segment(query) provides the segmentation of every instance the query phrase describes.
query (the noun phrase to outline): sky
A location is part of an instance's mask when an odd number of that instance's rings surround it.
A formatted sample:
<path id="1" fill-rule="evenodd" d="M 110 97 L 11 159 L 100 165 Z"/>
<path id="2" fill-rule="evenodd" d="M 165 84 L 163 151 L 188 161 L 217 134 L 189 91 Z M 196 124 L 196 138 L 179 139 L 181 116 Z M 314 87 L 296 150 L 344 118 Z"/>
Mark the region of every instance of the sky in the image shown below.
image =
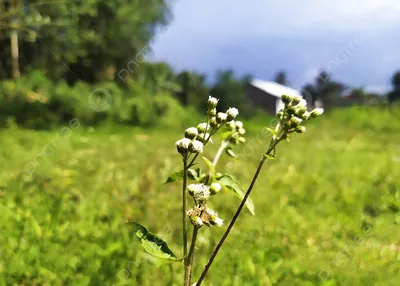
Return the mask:
<path id="1" fill-rule="evenodd" d="M 185 69 L 197 71 L 206 74 L 212 81 L 218 69 L 233 69 L 238 76 L 249 74 L 261 80 L 271 80 L 279 69 L 287 73 L 290 86 L 298 88 L 313 80 L 321 69 L 327 70 L 334 79 L 355 87 L 363 87 L 370 91 L 384 92 L 390 89 L 390 77 L 400 68 L 400 0 L 282 0 L 278 1 L 266 0 L 173 0 L 172 5 L 172 22 L 158 33 L 152 45 L 152 53 L 149 58 L 156 61 L 167 61 L 177 72 Z"/>

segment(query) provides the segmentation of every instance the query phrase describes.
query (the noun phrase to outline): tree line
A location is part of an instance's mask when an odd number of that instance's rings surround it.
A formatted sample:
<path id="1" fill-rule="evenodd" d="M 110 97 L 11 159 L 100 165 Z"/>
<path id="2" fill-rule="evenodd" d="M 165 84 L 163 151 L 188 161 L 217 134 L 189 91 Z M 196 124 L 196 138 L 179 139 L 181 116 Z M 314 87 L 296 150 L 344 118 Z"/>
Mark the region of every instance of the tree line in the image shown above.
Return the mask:
<path id="1" fill-rule="evenodd" d="M 246 85 L 252 79 L 251 74 L 239 77 L 231 70 L 217 70 L 215 83 L 210 84 L 204 74 L 188 70 L 176 72 L 165 62 L 145 62 L 145 55 L 151 50 L 150 44 L 156 34 L 171 22 L 170 2 L 166 0 L 84 0 L 0 0 L 0 71 L 0 112 L 4 116 L 24 112 L 16 118 L 42 115 L 44 109 L 54 109 L 49 114 L 53 117 L 60 114 L 66 118 L 77 113 L 71 105 L 81 101 L 84 95 L 71 95 L 76 92 L 96 90 L 100 86 L 108 85 L 108 90 L 114 98 L 120 96 L 120 101 L 135 102 L 130 108 L 128 121 L 137 122 L 139 102 L 149 100 L 143 98 L 158 95 L 170 96 L 169 101 L 177 101 L 184 106 L 190 106 L 196 109 L 204 109 L 204 99 L 209 94 L 218 95 L 221 101 L 219 106 L 224 110 L 233 105 L 239 108 L 244 116 L 251 116 L 256 110 L 246 101 Z M 305 85 L 302 90 L 304 95 L 314 103 L 318 98 L 325 103 L 335 105 L 345 92 L 355 98 L 363 98 L 367 101 L 382 100 L 382 96 L 365 92 L 362 88 L 352 88 L 331 78 L 328 73 L 322 71 L 313 82 Z M 393 102 L 400 97 L 400 71 L 393 76 L 393 91 L 387 95 L 388 102 Z M 286 73 L 282 71 L 277 73 L 273 81 L 289 86 Z M 116 104 L 113 114 L 122 112 Z M 70 110 L 62 110 L 67 105 Z"/>

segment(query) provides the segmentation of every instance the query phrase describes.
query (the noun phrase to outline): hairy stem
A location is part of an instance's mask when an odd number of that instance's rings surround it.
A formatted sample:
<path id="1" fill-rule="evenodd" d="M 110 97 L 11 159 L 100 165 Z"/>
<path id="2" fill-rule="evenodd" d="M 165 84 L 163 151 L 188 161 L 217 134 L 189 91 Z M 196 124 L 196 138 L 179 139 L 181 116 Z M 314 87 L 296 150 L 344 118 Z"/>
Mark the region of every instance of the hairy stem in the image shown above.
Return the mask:
<path id="1" fill-rule="evenodd" d="M 190 286 L 192 274 L 193 264 L 194 258 L 195 246 L 197 238 L 198 230 L 199 228 L 195 226 L 194 227 L 192 236 L 192 240 L 189 252 L 186 263 L 187 263 L 187 267 L 188 271 L 186 272 L 185 273 L 185 286 Z"/>
<path id="2" fill-rule="evenodd" d="M 187 255 L 187 213 L 187 189 L 186 191 L 187 185 L 187 157 L 184 157 L 183 162 L 184 166 L 183 171 L 183 182 L 182 193 L 183 191 L 182 200 L 182 214 L 183 234 L 182 232 L 183 238 L 183 252 L 185 259 Z"/>
<path id="3" fill-rule="evenodd" d="M 214 250 L 201 275 L 196 285 L 197 286 L 201 285 L 201 283 L 204 279 L 204 278 L 212 264 L 215 258 L 226 239 L 234 225 L 248 198 L 253 188 L 261 170 L 264 163 L 267 157 L 263 156 L 253 178 L 249 187 L 235 214 L 234 214 L 233 218 L 224 234 Z M 264 155 L 269 155 L 274 149 L 280 140 L 273 138 L 270 143 L 268 148 Z"/>

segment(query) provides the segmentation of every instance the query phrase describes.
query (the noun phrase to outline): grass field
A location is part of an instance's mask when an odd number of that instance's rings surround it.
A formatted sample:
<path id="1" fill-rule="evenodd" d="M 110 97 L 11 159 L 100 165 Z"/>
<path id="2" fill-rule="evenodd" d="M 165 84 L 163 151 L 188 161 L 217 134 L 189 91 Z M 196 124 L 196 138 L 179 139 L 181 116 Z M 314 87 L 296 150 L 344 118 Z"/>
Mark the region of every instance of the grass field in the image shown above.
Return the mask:
<path id="1" fill-rule="evenodd" d="M 181 255 L 181 224 L 180 209 L 181 193 L 179 184 L 162 185 L 170 173 L 181 169 L 181 159 L 174 146 L 175 141 L 181 138 L 184 127 L 180 130 L 161 128 L 149 130 L 107 126 L 92 128 L 79 125 L 79 121 L 72 121 L 69 126 L 51 131 L 22 130 L 14 126 L 0 131 L 0 285 L 181 285 L 183 274 L 181 264 L 160 264 L 145 253 L 130 233 L 130 228 L 124 222 L 129 219 L 138 221 L 165 238 L 176 253 Z M 309 125 L 306 134 L 294 136 L 289 144 L 285 142 L 278 147 L 276 160 L 267 162 L 252 196 L 256 209 L 256 217 L 244 211 L 210 271 L 203 285 L 235 285 L 240 286 L 267 285 L 399 285 L 400 277 L 400 110 L 389 111 L 383 108 L 351 108 L 328 113 Z M 236 151 L 242 161 L 229 167 L 244 186 L 248 185 L 269 138 L 261 132 L 263 126 L 271 125 L 271 120 L 259 118 L 244 124 L 248 131 L 247 143 Z M 223 233 L 224 228 L 201 228 L 196 258 L 195 278 L 199 276 L 207 257 Z M 227 224 L 240 201 L 230 193 L 219 193 L 211 203 Z M 205 156 L 211 157 L 218 144 L 206 150 Z M 227 158 L 222 158 L 219 164 L 220 169 L 228 163 Z"/>

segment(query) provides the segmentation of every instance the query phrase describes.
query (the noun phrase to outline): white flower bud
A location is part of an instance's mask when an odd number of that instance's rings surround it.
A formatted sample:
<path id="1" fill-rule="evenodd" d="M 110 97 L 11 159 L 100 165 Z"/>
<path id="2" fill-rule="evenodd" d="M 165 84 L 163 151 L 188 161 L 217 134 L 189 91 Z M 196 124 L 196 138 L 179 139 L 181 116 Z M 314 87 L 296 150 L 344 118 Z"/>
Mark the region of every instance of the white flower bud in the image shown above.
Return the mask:
<path id="1" fill-rule="evenodd" d="M 310 112 L 310 117 L 313 118 L 317 117 L 323 114 L 324 110 L 321 108 L 316 108 Z"/>
<path id="2" fill-rule="evenodd" d="M 206 132 L 207 124 L 208 123 L 200 123 L 197 127 L 197 129 L 199 133 L 203 133 Z M 210 127 L 211 126 L 208 126 L 208 130 Z"/>
<path id="3" fill-rule="evenodd" d="M 301 97 L 300 96 L 296 96 L 292 98 L 292 105 L 294 106 L 300 103 Z"/>
<path id="4" fill-rule="evenodd" d="M 298 125 L 302 122 L 302 119 L 295 117 L 293 117 L 290 119 L 292 127 L 296 127 Z"/>
<path id="5" fill-rule="evenodd" d="M 306 107 L 307 105 L 307 101 L 303 98 L 301 98 L 299 103 L 298 106 L 301 107 Z"/>
<path id="6" fill-rule="evenodd" d="M 198 140 L 203 143 L 207 142 L 208 141 L 212 143 L 213 143 L 212 139 L 210 138 L 210 134 L 208 133 L 199 133 L 197 136 L 197 140 Z"/>
<path id="7" fill-rule="evenodd" d="M 217 112 L 215 108 L 209 111 L 209 116 L 212 117 L 216 116 Z"/>
<path id="8" fill-rule="evenodd" d="M 243 123 L 240 121 L 236 121 L 235 123 L 237 128 L 243 128 Z"/>
<path id="9" fill-rule="evenodd" d="M 204 224 L 200 217 L 196 216 L 191 216 L 190 219 L 191 223 L 195 226 L 200 227 L 204 225 Z"/>
<path id="10" fill-rule="evenodd" d="M 179 153 L 182 154 L 182 155 L 187 153 L 189 148 L 189 146 L 191 142 L 191 140 L 187 138 L 183 138 L 183 139 L 177 141 L 175 144 Z"/>
<path id="11" fill-rule="evenodd" d="M 232 120 L 237 117 L 237 116 L 239 113 L 238 109 L 234 108 L 232 108 L 232 107 L 228 109 L 226 113 L 227 115 L 227 119 L 228 121 Z"/>
<path id="12" fill-rule="evenodd" d="M 306 111 L 307 112 L 304 112 L 301 116 L 300 115 L 301 119 L 306 120 L 310 118 L 310 113 Z"/>
<path id="13" fill-rule="evenodd" d="M 208 109 L 209 111 L 213 109 L 217 106 L 218 101 L 219 100 L 211 96 L 210 95 L 207 103 Z"/>
<path id="14" fill-rule="evenodd" d="M 218 126 L 218 123 L 216 117 L 212 117 L 210 120 L 210 125 L 213 129 L 214 128 Z"/>
<path id="15" fill-rule="evenodd" d="M 195 141 L 190 142 L 189 146 L 189 150 L 194 153 L 202 153 L 203 151 L 203 145 L 204 147 L 203 143 L 197 140 L 193 140 Z"/>
<path id="16" fill-rule="evenodd" d="M 306 127 L 302 126 L 298 126 L 297 128 L 296 126 L 295 132 L 300 133 L 302 133 L 306 132 Z"/>
<path id="17" fill-rule="evenodd" d="M 216 183 L 212 183 L 210 187 L 210 191 L 211 195 L 214 195 L 218 193 L 222 188 L 222 187 L 219 183 L 215 182 Z"/>
<path id="18" fill-rule="evenodd" d="M 217 115 L 217 119 L 216 117 L 217 123 L 222 123 L 227 121 L 228 115 L 225 113 L 219 112 Z"/>
<path id="19" fill-rule="evenodd" d="M 193 127 L 191 127 L 185 130 L 185 137 L 189 139 L 195 139 L 198 134 L 198 132 L 197 128 Z"/>
<path id="20" fill-rule="evenodd" d="M 290 103 L 292 100 L 292 96 L 291 96 L 284 94 L 283 94 L 281 98 L 282 101 L 286 104 Z"/>
<path id="21" fill-rule="evenodd" d="M 244 135 L 246 132 L 244 128 L 239 128 L 238 132 L 239 132 L 240 135 Z"/>
<path id="22" fill-rule="evenodd" d="M 232 129 L 236 129 L 236 124 L 234 120 L 227 122 L 227 127 L 231 128 Z"/>

